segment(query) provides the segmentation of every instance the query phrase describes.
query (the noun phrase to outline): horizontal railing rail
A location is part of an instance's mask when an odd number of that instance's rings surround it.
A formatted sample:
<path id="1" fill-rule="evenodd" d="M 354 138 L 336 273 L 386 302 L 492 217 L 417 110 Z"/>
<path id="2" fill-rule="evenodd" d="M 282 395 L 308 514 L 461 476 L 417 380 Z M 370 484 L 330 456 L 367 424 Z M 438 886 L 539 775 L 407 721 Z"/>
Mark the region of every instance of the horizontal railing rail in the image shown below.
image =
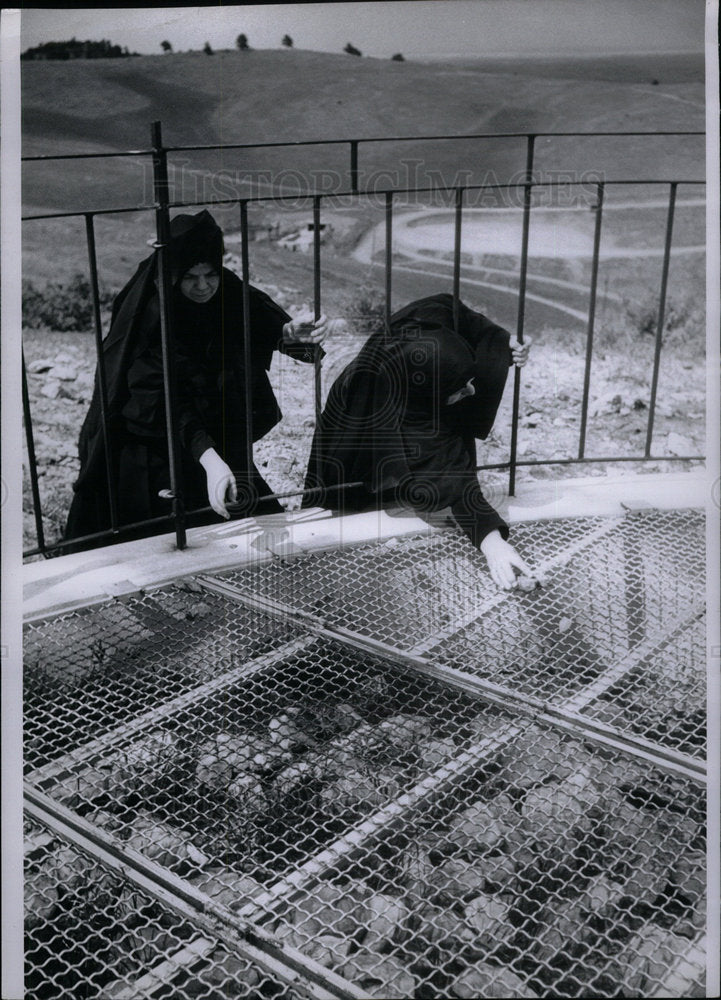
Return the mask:
<path id="1" fill-rule="evenodd" d="M 451 198 L 458 189 L 457 185 L 434 184 L 427 186 L 401 187 L 374 187 L 371 192 L 346 190 L 321 193 L 311 190 L 287 194 L 272 194 L 240 196 L 224 198 L 185 200 L 169 200 L 168 209 L 192 208 L 211 204 L 215 206 L 236 205 L 242 200 L 250 203 L 273 202 L 296 202 L 314 197 L 343 199 L 371 194 L 375 197 L 383 198 L 387 195 L 442 194 Z M 129 207 L 105 207 L 74 211 L 31 214 L 23 215 L 20 221 L 36 221 L 65 218 L 76 218 L 87 215 L 112 215 L 134 213 L 153 210 L 154 205 L 142 204 Z M 602 182 L 607 187 L 657 186 L 668 187 L 670 181 L 655 179 L 609 179 Z M 461 186 L 464 191 L 508 191 L 521 189 L 525 183 L 510 182 L 506 183 L 467 184 Z M 531 180 L 530 187 L 534 189 L 581 186 L 588 187 L 588 182 L 552 181 Z M 683 179 L 672 183 L 705 187 L 706 181 L 698 179 Z"/>
<path id="2" fill-rule="evenodd" d="M 24 222 L 70 218 L 85 220 L 97 366 L 97 380 L 104 442 L 109 500 L 110 528 L 75 539 L 73 543 L 115 541 L 142 530 L 163 525 L 174 526 L 177 547 L 184 548 L 186 515 L 180 475 L 180 444 L 177 429 L 172 317 L 169 305 L 170 279 L 165 258 L 171 209 L 228 205 L 239 206 L 240 220 L 245 362 L 246 454 L 249 471 L 253 466 L 252 415 L 252 387 L 250 383 L 249 226 L 248 205 L 258 203 L 311 202 L 313 213 L 313 308 L 316 319 L 321 316 L 321 212 L 324 201 L 336 198 L 374 196 L 383 205 L 385 224 L 384 280 L 386 325 L 390 322 L 393 281 L 393 228 L 395 199 L 409 195 L 443 194 L 455 215 L 452 259 L 449 263 L 455 318 L 458 314 L 462 265 L 463 214 L 470 192 L 510 191 L 521 192 L 522 231 L 518 283 L 518 306 L 515 335 L 520 343 L 524 338 L 530 224 L 535 190 L 589 186 L 589 180 L 543 180 L 534 175 L 536 141 L 541 138 L 615 138 L 704 136 L 700 131 L 519 132 L 325 139 L 213 145 L 163 145 L 160 122 L 152 125 L 152 148 L 101 153 L 73 153 L 23 156 L 25 162 L 133 157 L 152 157 L 153 201 L 149 204 L 22 215 Z M 518 467 L 626 462 L 666 462 L 703 461 L 704 455 L 653 455 L 652 447 L 678 186 L 705 184 L 698 178 L 668 180 L 604 178 L 593 182 L 595 217 L 588 304 L 580 430 L 576 457 L 525 459 L 517 457 L 521 371 L 514 367 L 511 437 L 508 461 L 479 465 L 478 470 L 509 470 L 508 494 L 514 493 Z M 107 402 L 103 356 L 103 338 L 94 222 L 97 216 L 154 211 L 159 268 L 158 277 L 170 485 L 167 495 L 174 507 L 170 514 L 130 524 L 119 524 L 112 472 L 112 439 L 106 426 Z M 644 452 L 639 455 L 587 456 L 586 451 L 590 382 L 593 354 L 601 238 L 605 193 L 614 186 L 642 186 L 667 187 L 668 199 Z M 197 200 L 172 200 L 168 175 L 168 153 L 239 149 L 342 145 L 350 147 L 350 189 L 330 192 L 304 191 L 286 195 L 278 193 Z M 385 187 L 364 191 L 359 188 L 358 150 L 362 144 L 425 141 L 457 141 L 472 139 L 524 139 L 526 152 L 522 179 L 504 183 Z M 66 542 L 47 542 L 42 515 L 31 410 L 23 359 L 23 408 L 37 545 L 25 552 L 25 557 L 61 553 Z M 314 361 L 314 403 L 316 424 L 320 415 L 322 394 L 320 355 L 316 349 Z M 277 499 L 318 494 L 318 486 L 313 489 L 272 493 L 258 500 Z M 204 515 L 212 509 L 208 507 L 191 513 Z M 360 485 L 352 482 L 336 489 Z"/>
<path id="3" fill-rule="evenodd" d="M 268 142 L 164 145 L 165 152 L 205 151 L 239 149 L 297 147 L 328 145 L 348 145 L 352 148 L 361 144 L 430 141 L 455 141 L 471 139 L 506 139 L 510 138 L 527 139 L 531 136 L 538 138 L 614 137 L 703 136 L 706 132 L 697 130 L 680 131 L 674 130 L 619 130 L 615 131 L 519 131 L 416 135 L 374 136 L 314 139 L 310 140 L 280 140 Z M 152 155 L 153 148 L 135 150 L 115 151 L 104 153 L 68 153 L 27 155 L 22 157 L 22 161 L 34 161 Z"/>

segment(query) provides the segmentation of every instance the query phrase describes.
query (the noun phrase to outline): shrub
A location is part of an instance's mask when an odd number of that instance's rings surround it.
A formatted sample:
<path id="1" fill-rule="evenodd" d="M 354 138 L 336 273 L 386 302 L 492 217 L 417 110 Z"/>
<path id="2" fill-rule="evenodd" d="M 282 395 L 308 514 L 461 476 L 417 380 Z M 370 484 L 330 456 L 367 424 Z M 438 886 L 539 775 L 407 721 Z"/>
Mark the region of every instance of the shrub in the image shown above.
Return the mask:
<path id="1" fill-rule="evenodd" d="M 358 333 L 369 334 L 384 327 L 386 314 L 384 294 L 376 288 L 364 284 L 358 290 L 351 300 L 347 310 L 347 317 L 353 330 Z"/>
<path id="2" fill-rule="evenodd" d="M 76 274 L 67 282 L 49 282 L 42 288 L 38 288 L 29 278 L 22 281 L 22 321 L 25 328 L 47 329 L 60 332 L 77 331 L 83 332 L 92 330 L 94 326 L 94 318 L 91 286 L 89 280 L 81 274 Z M 109 311 L 115 294 L 100 287 L 99 296 L 101 310 Z"/>
<path id="3" fill-rule="evenodd" d="M 672 334 L 676 334 L 676 340 L 682 334 L 703 329 L 704 323 L 703 311 L 690 299 L 679 301 L 672 298 L 668 298 L 665 305 L 664 318 L 664 341 Z M 627 318 L 631 325 L 643 336 L 655 337 L 658 320 L 658 305 L 656 301 L 647 301 L 639 303 L 625 302 Z"/>
<path id="4" fill-rule="evenodd" d="M 658 315 L 658 303 L 650 298 L 634 302 L 626 297 L 622 310 L 598 324 L 596 342 L 599 347 L 631 352 L 640 344 L 653 344 L 656 334 Z M 688 357 L 702 358 L 705 350 L 705 316 L 703 304 L 691 297 L 679 300 L 669 297 L 666 303 L 662 341 L 664 347 L 679 349 Z"/>

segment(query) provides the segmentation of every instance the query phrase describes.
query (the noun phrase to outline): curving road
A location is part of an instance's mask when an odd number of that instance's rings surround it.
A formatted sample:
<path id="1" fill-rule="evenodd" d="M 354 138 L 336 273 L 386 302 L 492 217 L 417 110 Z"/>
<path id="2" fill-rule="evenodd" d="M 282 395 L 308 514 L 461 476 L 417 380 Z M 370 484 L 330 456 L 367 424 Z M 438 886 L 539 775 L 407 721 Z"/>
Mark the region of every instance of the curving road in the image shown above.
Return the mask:
<path id="1" fill-rule="evenodd" d="M 594 215 L 587 209 L 582 211 L 559 207 L 534 209 L 529 235 L 529 264 L 526 301 L 534 307 L 534 321 L 576 326 L 587 323 L 589 285 L 533 272 L 533 259 L 589 260 L 592 256 Z M 517 209 L 464 209 L 461 249 L 465 258 L 471 257 L 472 265 L 462 264 L 461 273 L 463 284 L 482 288 L 502 312 L 508 313 L 510 297 L 515 305 L 518 295 L 518 269 L 484 265 L 484 255 L 519 257 L 522 235 L 522 217 Z M 453 275 L 454 215 L 446 208 L 402 213 L 393 218 L 393 272 L 440 278 L 447 282 Z M 370 229 L 353 251 L 353 258 L 366 265 L 384 269 L 385 227 L 384 223 Z M 646 258 L 663 255 L 663 247 L 649 249 L 619 245 L 606 235 L 601 244 L 601 259 L 624 258 Z M 612 211 L 633 208 L 667 208 L 666 200 L 610 203 L 603 209 Z M 623 296 L 598 289 L 598 303 L 623 303 Z M 673 248 L 674 255 L 705 253 L 705 244 Z M 686 206 L 704 206 L 704 199 L 688 199 L 676 204 Z M 572 221 L 558 222 L 553 214 L 562 212 L 568 217 L 572 212 Z M 570 304 L 569 299 L 584 304 L 582 309 Z"/>

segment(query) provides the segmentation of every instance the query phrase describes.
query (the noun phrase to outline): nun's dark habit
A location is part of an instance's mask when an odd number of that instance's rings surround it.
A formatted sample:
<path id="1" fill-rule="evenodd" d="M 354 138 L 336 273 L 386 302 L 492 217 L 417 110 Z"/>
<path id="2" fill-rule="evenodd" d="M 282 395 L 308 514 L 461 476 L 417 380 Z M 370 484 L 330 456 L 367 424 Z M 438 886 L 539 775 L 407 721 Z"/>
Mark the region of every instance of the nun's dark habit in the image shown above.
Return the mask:
<path id="1" fill-rule="evenodd" d="M 256 504 L 256 498 L 272 492 L 253 464 L 249 470 L 246 453 L 242 281 L 223 265 L 223 233 L 209 212 L 203 211 L 195 215 L 179 215 L 171 221 L 168 254 L 174 283 L 171 296 L 182 485 L 186 510 L 208 507 L 206 475 L 198 460 L 207 448 L 214 448 L 233 471 L 239 483 L 238 496 L 250 498 L 243 515 L 283 510 L 276 500 Z M 107 389 L 111 474 L 117 499 L 118 524 L 122 525 L 170 513 L 170 503 L 157 495 L 170 484 L 166 431 L 156 252 L 140 264 L 135 274 L 114 300 L 110 330 L 102 345 Z M 256 442 L 282 418 L 267 375 L 276 348 L 303 361 L 313 361 L 313 349 L 307 344 L 284 345 L 283 326 L 291 318 L 263 292 L 250 287 L 252 410 L 252 438 Z M 94 395 L 79 437 L 80 470 L 64 536 L 69 540 L 111 527 L 97 373 Z M 201 262 L 212 265 L 221 277 L 216 294 L 205 304 L 194 303 L 180 292 L 180 277 Z M 124 533 L 121 540 L 169 531 L 167 524 Z M 213 512 L 188 517 L 188 526 L 220 522 L 221 518 Z M 77 551 L 106 541 L 68 545 L 64 551 Z"/>
<path id="2" fill-rule="evenodd" d="M 459 302 L 457 331 L 454 327 L 453 298 L 448 294 L 439 294 L 413 302 L 392 316 L 389 330 L 373 334 L 331 387 L 312 445 L 305 488 L 320 488 L 304 500 L 305 507 L 320 504 L 347 513 L 401 504 L 425 513 L 450 507 L 455 518 L 476 547 L 495 528 L 506 539 L 509 527 L 483 496 L 477 479 L 475 438 L 486 438 L 495 419 L 512 359 L 508 332 Z M 476 393 L 448 406 L 445 400 L 472 379 Z M 328 489 L 341 483 L 361 482 L 362 486 L 340 490 Z"/>

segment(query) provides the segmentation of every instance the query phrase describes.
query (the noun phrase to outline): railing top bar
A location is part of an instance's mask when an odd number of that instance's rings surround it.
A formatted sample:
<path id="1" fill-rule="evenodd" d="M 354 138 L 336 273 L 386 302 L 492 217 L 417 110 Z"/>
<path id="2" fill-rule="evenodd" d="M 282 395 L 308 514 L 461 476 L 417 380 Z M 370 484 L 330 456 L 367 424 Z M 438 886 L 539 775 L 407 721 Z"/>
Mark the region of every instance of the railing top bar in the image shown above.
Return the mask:
<path id="1" fill-rule="evenodd" d="M 576 132 L 572 131 L 532 132 L 496 132 L 486 133 L 418 135 L 406 136 L 381 136 L 302 140 L 290 140 L 267 142 L 182 145 L 164 147 L 166 152 L 226 150 L 233 149 L 267 148 L 327 145 L 340 145 L 352 143 L 372 143 L 457 140 L 466 139 L 509 138 L 596 137 L 685 136 L 704 136 L 706 131 L 692 130 L 685 131 L 663 130 L 623 130 L 621 131 L 602 131 Z M 52 154 L 21 157 L 22 161 L 44 161 L 51 160 L 146 155 L 152 155 L 153 149 L 132 150 L 103 153 Z"/>
<path id="2" fill-rule="evenodd" d="M 79 210 L 67 212 L 36 214 L 21 216 L 21 221 L 35 221 L 49 219 L 77 217 L 77 218 L 88 217 L 92 217 L 98 215 L 107 215 L 140 212 L 151 212 L 155 210 L 156 205 L 143 205 L 139 206 L 112 208 L 100 208 L 88 210 Z M 181 207 L 173 204 L 171 207 Z"/>
<path id="3" fill-rule="evenodd" d="M 224 199 L 170 202 L 168 207 L 172 209 L 210 205 L 289 201 L 297 201 L 301 199 L 359 197 L 432 193 L 442 193 L 449 194 L 457 191 L 508 190 L 530 187 L 536 188 L 586 186 L 590 184 L 612 186 L 706 185 L 705 179 L 619 179 L 603 180 L 589 178 L 578 181 L 562 180 L 534 181 L 521 181 L 503 184 L 456 185 L 450 186 L 435 185 L 424 187 L 336 191 L 323 192 L 313 191 L 304 191 L 286 195 L 275 194 L 244 197 L 240 196 Z M 26 215 L 21 217 L 21 221 L 35 221 L 47 219 L 115 214 L 155 210 L 154 204 L 130 207 L 86 210 L 67 212 Z"/>
<path id="4" fill-rule="evenodd" d="M 153 149 L 138 149 L 136 150 L 131 150 L 96 153 L 53 154 L 28 155 L 20 157 L 22 162 L 50 161 L 62 159 L 62 160 L 85 159 L 100 158 L 104 159 L 131 156 L 139 156 L 152 155 Z"/>
<path id="5" fill-rule="evenodd" d="M 349 144 L 430 141 L 455 141 L 469 139 L 510 138 L 580 137 L 645 136 L 704 136 L 706 131 L 682 131 L 663 130 L 657 131 L 541 132 L 505 132 L 395 136 L 356 137 L 336 139 L 290 140 L 267 142 L 169 146 L 165 147 L 167 152 L 224 150 L 232 149 L 273 148 L 290 146 L 345 145 Z"/>

